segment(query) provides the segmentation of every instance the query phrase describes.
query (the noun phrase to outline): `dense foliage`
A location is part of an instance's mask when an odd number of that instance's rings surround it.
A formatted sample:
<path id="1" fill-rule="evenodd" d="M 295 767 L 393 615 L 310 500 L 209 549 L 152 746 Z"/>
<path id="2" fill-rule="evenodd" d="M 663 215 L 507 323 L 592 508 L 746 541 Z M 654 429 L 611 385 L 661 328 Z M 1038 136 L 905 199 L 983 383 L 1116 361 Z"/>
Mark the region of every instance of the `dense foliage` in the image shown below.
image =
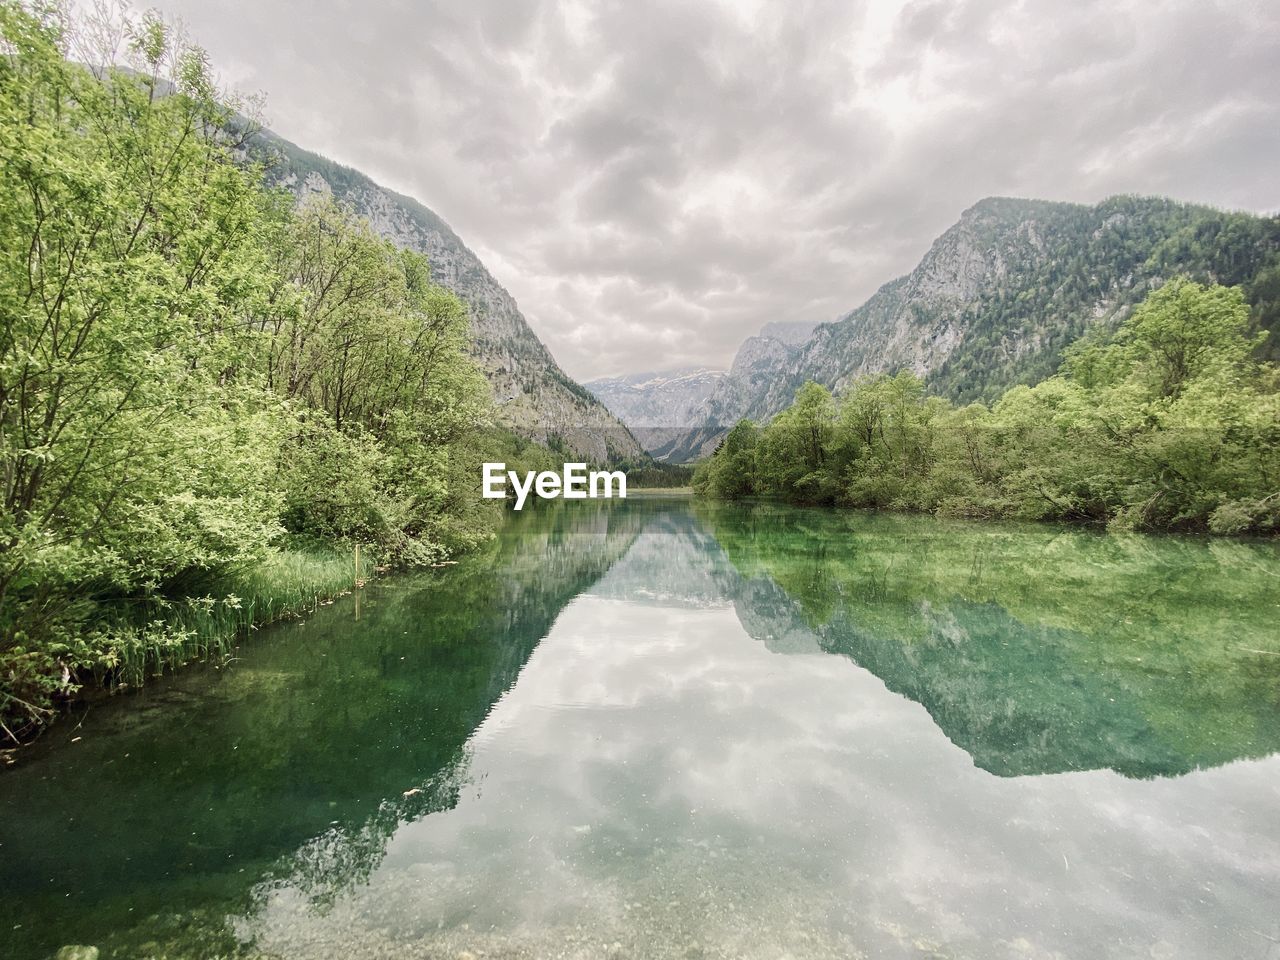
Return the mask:
<path id="1" fill-rule="evenodd" d="M 230 133 L 232 108 L 211 82 L 202 51 L 178 43 L 155 17 L 71 31 L 59 13 L 0 2 L 0 558 L 0 734 L 16 738 L 46 717 L 50 702 L 93 675 L 141 677 L 159 662 L 189 656 L 189 634 L 168 618 L 138 620 L 121 610 L 148 610 L 254 565 L 275 565 L 290 536 L 365 544 L 383 561 L 431 562 L 486 537 L 491 514 L 475 482 L 490 404 L 483 378 L 466 354 L 467 316 L 463 304 L 432 282 L 424 258 L 392 247 L 343 207 L 319 200 L 296 210 L 289 197 L 266 189 Z M 333 590 L 333 548 L 312 565 L 316 590 Z M 299 552 L 290 589 L 304 592 L 311 549 Z M 116 49 L 127 49 L 127 66 L 88 69 L 79 64 L 113 64 Z M 236 607 L 241 597 L 206 601 Z"/>
<path id="2" fill-rule="evenodd" d="M 1116 528 L 1200 530 L 1221 533 L 1273 532 L 1280 528 L 1280 367 L 1256 358 L 1264 334 L 1251 337 L 1249 309 L 1241 289 L 1177 279 L 1154 291 L 1111 337 L 1083 338 L 1071 347 L 1059 373 L 1035 386 L 1010 388 L 991 408 L 976 403 L 962 408 L 926 393 L 921 379 L 907 372 L 860 381 L 838 399 L 817 383 L 800 388 L 792 405 L 764 427 L 740 422 L 694 477 L 696 492 L 729 500 L 760 494 L 796 502 L 917 510 L 952 516 L 1013 517 L 1107 524 Z"/>
<path id="3" fill-rule="evenodd" d="M 655 489 L 689 487 L 695 469 L 689 465 L 665 463 L 651 460 L 643 461 L 623 461 L 620 467 L 627 475 L 629 489 Z"/>

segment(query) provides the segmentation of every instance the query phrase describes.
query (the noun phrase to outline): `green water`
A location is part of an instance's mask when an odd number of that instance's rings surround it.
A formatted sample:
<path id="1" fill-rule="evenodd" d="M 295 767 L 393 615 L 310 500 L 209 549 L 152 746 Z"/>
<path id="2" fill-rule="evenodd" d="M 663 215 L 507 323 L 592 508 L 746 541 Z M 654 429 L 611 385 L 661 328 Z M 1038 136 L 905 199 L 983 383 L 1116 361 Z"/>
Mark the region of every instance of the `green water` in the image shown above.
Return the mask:
<path id="1" fill-rule="evenodd" d="M 46 958 L 64 944 L 94 944 L 105 957 L 413 958 L 418 957 L 1280 957 L 1280 550 L 1273 544 L 1108 536 L 1046 528 L 636 498 L 526 510 L 489 550 L 454 567 L 375 584 L 296 623 L 260 632 L 222 669 L 197 669 L 131 696 L 79 709 L 0 778 L 0 958 Z"/>

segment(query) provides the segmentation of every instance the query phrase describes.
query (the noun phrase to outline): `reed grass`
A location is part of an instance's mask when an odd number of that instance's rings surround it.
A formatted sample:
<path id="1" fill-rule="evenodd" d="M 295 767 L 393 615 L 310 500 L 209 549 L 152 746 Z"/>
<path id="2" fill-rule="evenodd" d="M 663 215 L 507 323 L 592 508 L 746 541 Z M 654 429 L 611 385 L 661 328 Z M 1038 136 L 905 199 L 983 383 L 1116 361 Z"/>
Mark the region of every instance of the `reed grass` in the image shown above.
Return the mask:
<path id="1" fill-rule="evenodd" d="M 226 658 L 249 632 L 267 624 L 313 612 L 319 605 L 350 592 L 358 579 L 361 583 L 373 575 L 375 561 L 362 557 L 357 571 L 352 553 L 328 545 L 304 543 L 279 548 L 258 562 L 217 572 L 183 584 L 180 591 L 171 590 L 169 596 L 151 596 L 122 603 L 109 612 L 92 645 L 99 653 L 89 666 L 96 682 L 105 687 L 138 686 L 149 677 L 193 661 Z"/>

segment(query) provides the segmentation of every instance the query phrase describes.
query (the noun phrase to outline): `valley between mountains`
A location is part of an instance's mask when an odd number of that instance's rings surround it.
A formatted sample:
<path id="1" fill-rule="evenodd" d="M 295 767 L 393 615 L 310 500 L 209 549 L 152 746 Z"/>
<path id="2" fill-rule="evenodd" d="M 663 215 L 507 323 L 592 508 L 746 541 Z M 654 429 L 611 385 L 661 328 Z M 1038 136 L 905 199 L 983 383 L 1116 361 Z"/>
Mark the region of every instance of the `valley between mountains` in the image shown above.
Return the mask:
<path id="1" fill-rule="evenodd" d="M 147 14 L 122 1 L 0 0 L 0 888 L 0 960 L 771 960 L 1247 957 L 1279 942 L 1280 847 L 1280 179 L 1279 20 L 1197 5 L 940 4 L 308 4 L 168 0 Z M 261 128 L 261 100 L 223 88 L 215 65 L 271 94 L 281 123 L 414 197 Z"/>
<path id="2" fill-rule="evenodd" d="M 527 322 L 515 300 L 449 225 L 422 202 L 380 186 L 367 176 L 263 130 L 252 148 L 267 165 L 268 179 L 300 197 L 331 195 L 395 245 L 427 255 L 435 279 L 470 307 L 472 351 L 501 407 L 503 424 L 530 440 L 597 463 L 633 462 L 646 456 L 675 465 L 710 456 L 730 428 L 743 418 L 764 422 L 787 407 L 801 385 L 812 380 L 838 392 L 860 377 L 906 370 L 922 376 L 931 392 L 956 402 L 993 401 L 1010 385 L 1035 383 L 1056 372 L 1064 349 L 1086 334 L 1112 332 L 1147 294 L 1174 276 L 1245 287 L 1258 329 L 1272 329 L 1280 318 L 1280 219 L 1226 211 L 1160 197 L 1115 196 L 1093 205 L 1002 197 L 980 199 L 936 240 L 912 271 L 885 283 L 868 301 L 821 325 L 780 317 L 746 334 L 728 370 L 700 366 L 635 372 L 579 383 L 565 373 Z"/>
<path id="3" fill-rule="evenodd" d="M 345 204 L 395 245 L 427 255 L 436 281 L 459 296 L 470 308 L 473 353 L 489 382 L 504 424 L 530 440 L 600 464 L 635 461 L 647 454 L 664 463 L 687 464 L 710 455 L 732 426 L 743 418 L 764 422 L 788 406 L 798 388 L 810 380 L 839 391 L 860 377 L 908 370 L 923 378 L 931 392 L 956 402 L 993 401 L 1010 385 L 1036 383 L 1055 372 L 1065 347 L 1087 334 L 1111 332 L 1149 292 L 1174 276 L 1245 287 L 1258 329 L 1273 329 L 1280 317 L 1280 220 L 1154 197 L 1116 196 L 1094 205 L 996 197 L 979 200 L 935 241 L 911 273 L 886 282 L 869 300 L 827 323 L 798 322 L 781 317 L 746 335 L 728 371 L 704 366 L 637 372 L 579 383 L 565 373 L 525 319 L 514 299 L 443 219 L 420 202 L 380 186 L 368 177 L 264 130 L 256 142 L 271 180 L 300 196 L 329 195 Z"/>

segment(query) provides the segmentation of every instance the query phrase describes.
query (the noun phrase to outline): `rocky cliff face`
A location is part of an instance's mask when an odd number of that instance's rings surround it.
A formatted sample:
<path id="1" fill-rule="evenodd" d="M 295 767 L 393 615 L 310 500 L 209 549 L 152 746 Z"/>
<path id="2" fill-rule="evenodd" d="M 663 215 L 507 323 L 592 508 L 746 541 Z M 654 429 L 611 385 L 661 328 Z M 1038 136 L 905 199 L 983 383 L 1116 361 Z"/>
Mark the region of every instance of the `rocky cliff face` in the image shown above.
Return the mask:
<path id="1" fill-rule="evenodd" d="M 980 305 L 1011 284 L 1016 286 L 1043 267 L 1052 252 L 1044 236 L 1060 227 L 1064 215 L 1087 209 L 1068 205 L 992 198 L 981 202 L 964 213 L 959 222 L 936 240 L 919 265 L 910 274 L 884 285 L 868 302 L 833 323 L 820 326 L 787 365 L 778 368 L 769 384 L 751 398 L 744 415 L 765 420 L 786 406 L 802 383 L 812 379 L 838 390 L 862 376 L 908 368 L 924 378 L 938 370 L 964 342 Z M 1028 330 L 1002 330 L 999 349 L 1005 357 L 1020 358 L 1042 346 L 1035 324 Z M 1095 320 L 1109 314 L 1115 305 L 1101 298 Z"/>
<path id="2" fill-rule="evenodd" d="M 493 277 L 478 258 L 440 217 L 417 201 L 381 187 L 367 177 L 269 133 L 260 134 L 256 147 L 269 159 L 268 178 L 302 196 L 313 193 L 331 194 L 368 220 L 375 230 L 398 245 L 427 255 L 434 279 L 460 297 L 471 308 L 472 350 L 500 404 L 498 422 L 531 439 L 562 449 L 568 455 L 601 464 L 644 456 L 632 433 L 589 392 L 565 374 L 531 329 L 511 296 Z"/>

